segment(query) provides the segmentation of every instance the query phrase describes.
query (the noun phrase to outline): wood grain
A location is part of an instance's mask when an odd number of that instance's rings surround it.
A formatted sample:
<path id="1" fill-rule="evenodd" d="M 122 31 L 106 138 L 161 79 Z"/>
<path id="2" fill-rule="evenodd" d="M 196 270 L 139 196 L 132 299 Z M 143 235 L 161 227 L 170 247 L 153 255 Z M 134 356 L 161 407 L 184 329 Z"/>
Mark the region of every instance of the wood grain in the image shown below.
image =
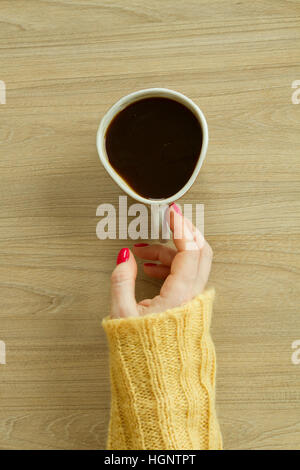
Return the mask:
<path id="1" fill-rule="evenodd" d="M 300 337 L 300 220 L 299 105 L 293 105 L 291 83 L 300 78 L 300 2 L 277 0 L 233 1 L 187 0 L 142 1 L 0 0 L 0 77 L 7 85 L 7 104 L 0 106 L 0 339 L 7 343 L 7 365 L 0 365 L 0 449 L 85 449 L 104 448 L 109 408 L 109 388 L 107 347 L 100 320 L 107 314 L 109 301 L 109 276 L 122 241 L 99 241 L 96 236 L 96 207 L 103 202 L 118 202 L 119 192 L 100 165 L 95 146 L 95 135 L 101 117 L 111 104 L 126 93 L 142 88 L 159 86 L 172 88 L 188 95 L 202 108 L 208 120 L 210 141 L 206 163 L 192 189 L 180 202 L 205 203 L 205 233 L 216 254 L 210 282 L 218 289 L 213 328 L 218 357 L 218 408 L 226 449 L 300 449 L 300 367 L 291 363 L 291 343 Z M 159 285 L 140 275 L 137 287 L 137 297 L 154 294 Z"/>

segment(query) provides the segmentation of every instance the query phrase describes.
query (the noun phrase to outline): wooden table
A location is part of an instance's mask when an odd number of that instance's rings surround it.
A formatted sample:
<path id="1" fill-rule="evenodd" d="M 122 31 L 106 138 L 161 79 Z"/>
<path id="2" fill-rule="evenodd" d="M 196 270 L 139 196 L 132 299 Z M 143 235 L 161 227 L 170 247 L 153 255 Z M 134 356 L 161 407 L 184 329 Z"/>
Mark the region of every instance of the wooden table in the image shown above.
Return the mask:
<path id="1" fill-rule="evenodd" d="M 299 276 L 300 262 L 300 203 L 299 123 L 300 105 L 292 104 L 292 82 L 300 78 L 300 1 L 198 1 L 164 0 L 140 1 L 2 0 L 0 4 L 0 79 L 6 83 L 6 104 L 0 106 L 0 339 L 6 343 L 7 365 L 0 365 L 0 449 L 85 449 L 104 448 L 109 408 L 108 354 L 100 319 L 109 311 L 109 279 L 118 249 L 125 244 L 120 240 L 99 240 L 96 236 L 96 207 L 103 202 L 117 203 L 120 193 L 100 164 L 95 145 L 95 136 L 100 119 L 111 104 L 125 94 L 146 87 L 168 87 L 185 93 L 199 105 L 206 115 L 210 132 L 210 142 L 206 162 L 194 186 L 180 202 L 205 203 L 205 233 L 215 252 L 211 284 L 216 287 L 217 295 L 212 331 L 218 355 L 218 410 L 226 449 L 300 449 L 300 366 L 292 363 L 292 342 L 300 338 Z M 159 285 L 141 275 L 136 288 L 138 297 L 155 294 Z"/>

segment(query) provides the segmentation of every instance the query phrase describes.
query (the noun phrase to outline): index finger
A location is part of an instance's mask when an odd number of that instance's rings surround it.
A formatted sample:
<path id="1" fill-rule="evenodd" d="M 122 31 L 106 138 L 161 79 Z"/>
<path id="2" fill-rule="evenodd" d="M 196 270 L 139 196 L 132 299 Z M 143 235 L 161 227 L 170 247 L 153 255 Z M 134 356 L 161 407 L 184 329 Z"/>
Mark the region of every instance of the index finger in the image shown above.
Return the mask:
<path id="1" fill-rule="evenodd" d="M 199 230 L 193 225 L 191 221 L 183 216 L 178 206 L 173 203 L 169 209 L 170 223 L 170 227 L 173 234 L 173 240 L 176 247 L 179 251 L 188 251 L 195 250 L 199 251 L 203 248 L 205 241 L 203 236 Z"/>

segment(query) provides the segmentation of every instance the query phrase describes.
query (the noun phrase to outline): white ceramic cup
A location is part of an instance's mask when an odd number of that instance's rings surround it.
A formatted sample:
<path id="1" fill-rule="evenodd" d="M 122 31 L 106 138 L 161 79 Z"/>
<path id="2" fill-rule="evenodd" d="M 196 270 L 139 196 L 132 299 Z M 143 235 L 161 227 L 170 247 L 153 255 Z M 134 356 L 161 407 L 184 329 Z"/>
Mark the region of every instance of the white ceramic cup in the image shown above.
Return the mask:
<path id="1" fill-rule="evenodd" d="M 206 155 L 208 143 L 208 129 L 206 120 L 203 113 L 193 101 L 181 93 L 169 89 L 161 88 L 151 88 L 134 92 L 122 98 L 109 109 L 102 119 L 97 134 L 97 148 L 100 160 L 107 171 L 112 178 L 119 186 L 122 190 L 134 199 L 142 203 L 147 204 L 154 205 L 158 204 L 163 205 L 169 204 L 180 198 L 187 192 L 194 182 L 200 170 Z M 149 199 L 142 196 L 135 192 L 115 170 L 110 164 L 106 150 L 106 145 L 105 138 L 107 129 L 114 118 L 118 113 L 131 104 L 142 99 L 151 97 L 160 97 L 172 99 L 182 104 L 194 113 L 200 124 L 202 131 L 202 145 L 198 160 L 193 173 L 187 183 L 175 194 L 163 199 Z"/>

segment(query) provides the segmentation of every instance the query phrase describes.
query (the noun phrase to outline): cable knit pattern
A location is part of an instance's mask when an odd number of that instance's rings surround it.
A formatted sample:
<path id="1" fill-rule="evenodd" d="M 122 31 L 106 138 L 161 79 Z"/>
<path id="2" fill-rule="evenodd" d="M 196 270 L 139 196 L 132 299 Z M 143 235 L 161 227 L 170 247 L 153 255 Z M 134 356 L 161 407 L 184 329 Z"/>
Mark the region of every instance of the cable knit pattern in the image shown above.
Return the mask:
<path id="1" fill-rule="evenodd" d="M 222 441 L 215 409 L 215 353 L 209 330 L 211 319 L 214 290 L 209 290 L 183 306 L 157 314 L 150 314 L 143 317 L 135 317 L 116 319 L 103 319 L 103 325 L 109 340 L 111 384 L 112 393 L 110 422 L 107 448 L 111 450 L 156 450 L 172 450 L 222 449 Z"/>

